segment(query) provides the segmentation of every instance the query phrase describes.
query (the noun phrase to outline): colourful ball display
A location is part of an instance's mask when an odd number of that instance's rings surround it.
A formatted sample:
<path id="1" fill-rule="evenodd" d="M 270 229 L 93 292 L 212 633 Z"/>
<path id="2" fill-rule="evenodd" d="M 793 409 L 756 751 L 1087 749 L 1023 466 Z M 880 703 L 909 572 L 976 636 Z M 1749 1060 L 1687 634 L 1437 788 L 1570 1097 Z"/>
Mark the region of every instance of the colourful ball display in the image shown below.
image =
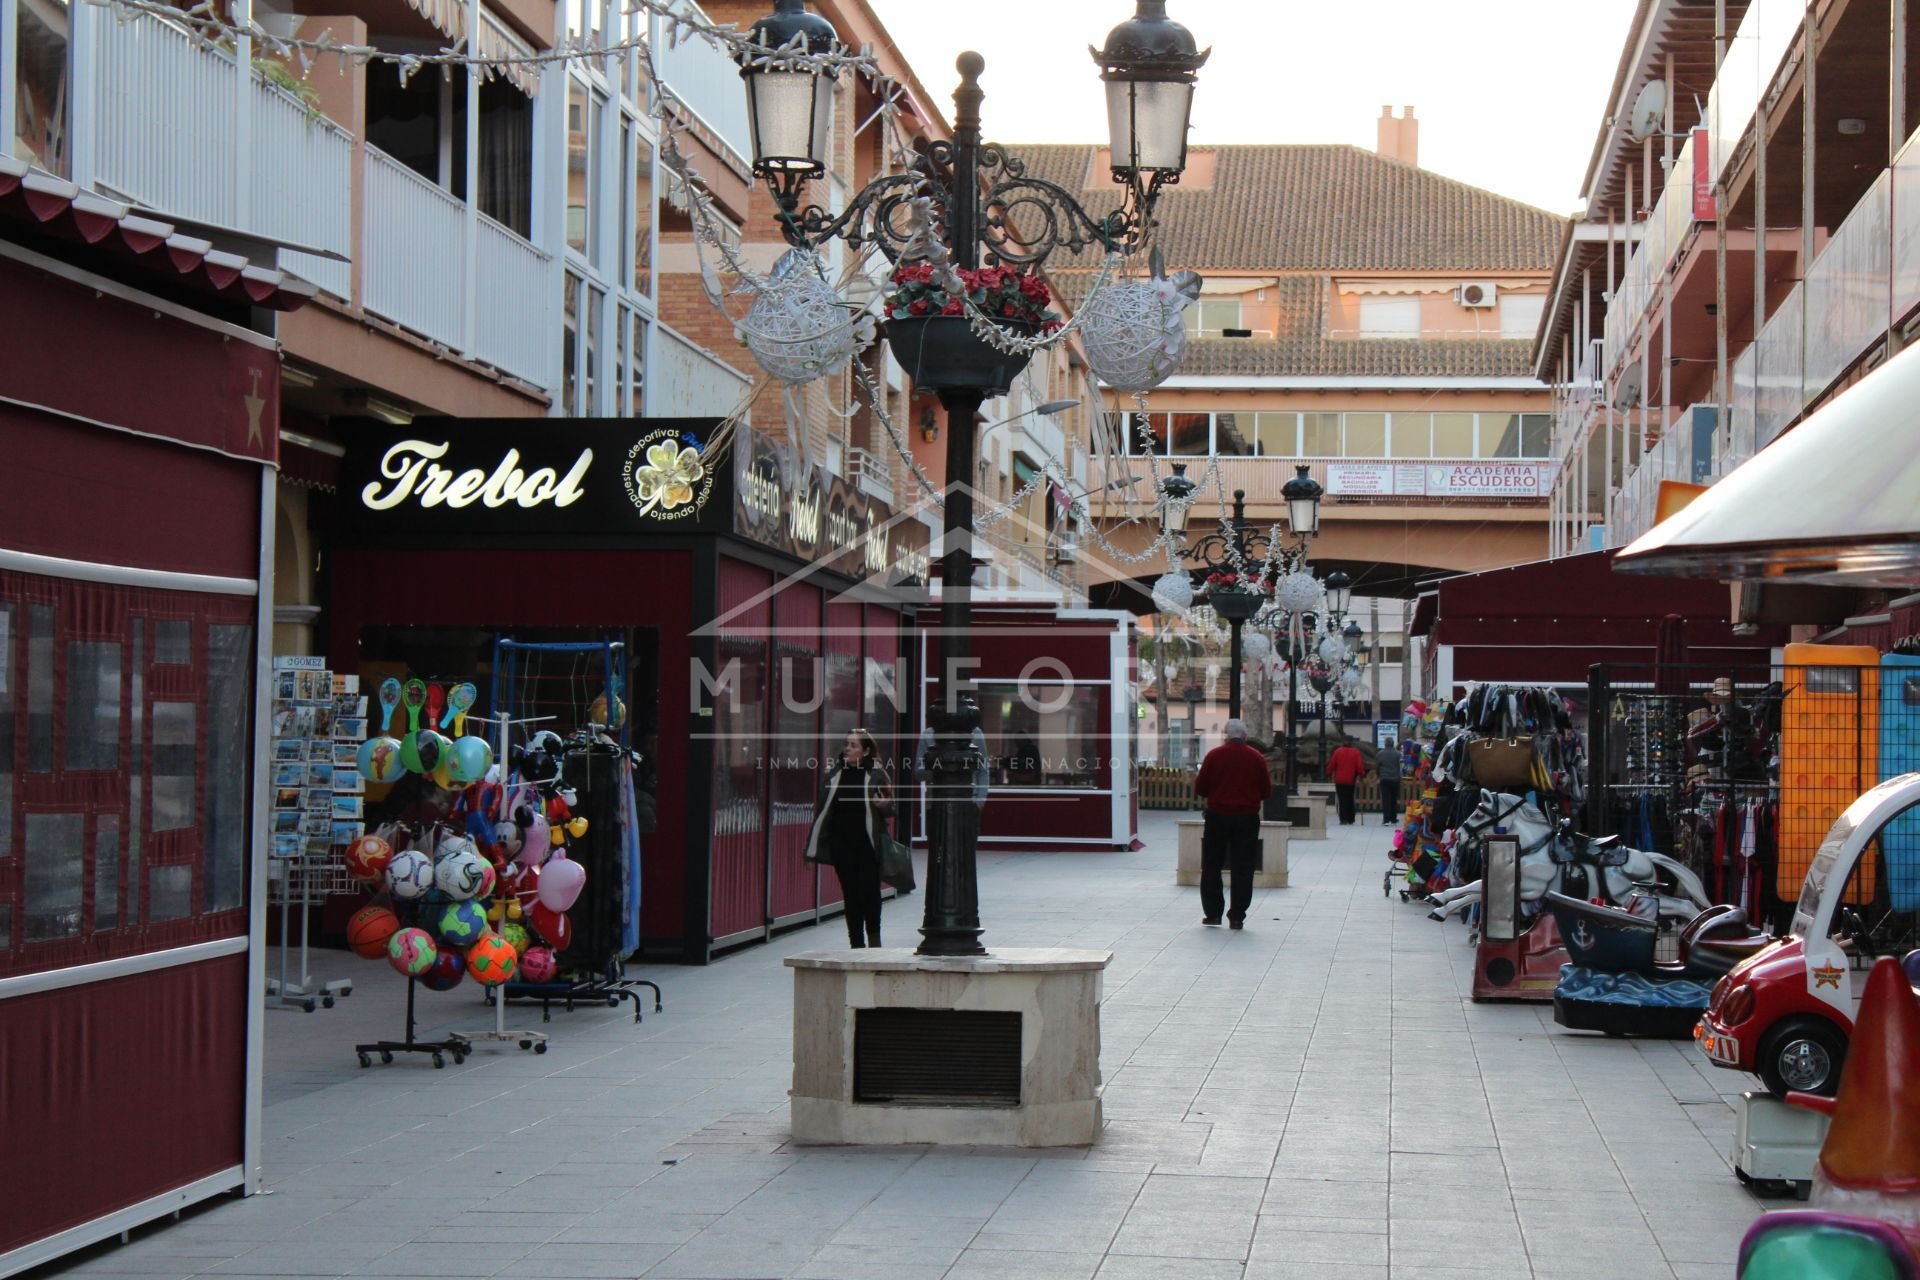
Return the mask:
<path id="1" fill-rule="evenodd" d="M 468 735 L 453 741 L 450 754 L 450 774 L 456 782 L 466 785 L 476 784 L 484 780 L 493 762 L 493 750 L 484 738 Z"/>
<path id="2" fill-rule="evenodd" d="M 449 740 L 431 728 L 423 728 L 409 735 L 401 744 L 401 758 L 405 768 L 409 771 L 422 774 L 432 774 L 447 757 L 451 747 Z"/>
<path id="3" fill-rule="evenodd" d="M 393 856 L 393 850 L 389 842 L 380 836 L 369 834 L 362 837 L 350 845 L 345 856 L 345 865 L 348 872 L 355 880 L 367 883 L 375 883 L 380 880 Z"/>
<path id="4" fill-rule="evenodd" d="M 472 896 L 475 900 L 483 900 L 492 898 L 495 894 L 497 886 L 497 873 L 493 864 L 482 857 L 482 878 L 481 885 Z"/>
<path id="5" fill-rule="evenodd" d="M 368 905 L 356 912 L 348 921 L 347 936 L 350 948 L 356 955 L 368 959 L 377 959 L 386 953 L 389 941 L 400 928 L 398 917 L 388 908 L 378 905 Z"/>
<path id="6" fill-rule="evenodd" d="M 461 952 L 448 948 L 440 950 L 432 966 L 420 976 L 420 982 L 429 989 L 438 992 L 450 990 L 462 981 L 466 972 L 466 962 Z"/>
<path id="7" fill-rule="evenodd" d="M 512 980 L 518 966 L 518 957 L 513 947 L 498 935 L 489 933 L 481 937 L 467 952 L 467 966 L 475 980 L 485 986 L 498 986 Z"/>
<path id="8" fill-rule="evenodd" d="M 455 901 L 464 901 L 478 896 L 482 891 L 491 872 L 489 864 L 476 853 L 469 850 L 463 850 L 441 860 L 434 866 L 435 885 Z"/>
<path id="9" fill-rule="evenodd" d="M 358 749 L 356 760 L 358 771 L 366 781 L 377 783 L 393 783 L 405 774 L 406 768 L 402 756 L 402 744 L 394 738 L 382 736 L 365 741 Z"/>
<path id="10" fill-rule="evenodd" d="M 552 981 L 558 975 L 558 962 L 551 948 L 544 946 L 534 946 L 527 949 L 520 959 L 520 976 L 522 981 L 530 983 L 544 983 Z"/>
<path id="11" fill-rule="evenodd" d="M 440 938 L 451 946 L 467 947 L 477 940 L 488 928 L 485 908 L 479 903 L 471 901 L 457 901 L 446 907 L 437 917 L 436 926 Z"/>
<path id="12" fill-rule="evenodd" d="M 388 943 L 387 952 L 389 963 L 396 971 L 409 976 L 418 976 L 428 971 L 434 964 L 438 956 L 438 949 L 431 935 L 421 928 L 404 928 L 393 934 Z"/>
<path id="13" fill-rule="evenodd" d="M 513 946 L 517 954 L 524 954 L 532 945 L 532 937 L 526 926 L 518 921 L 507 921 L 498 925 L 496 932 Z"/>
<path id="14" fill-rule="evenodd" d="M 397 899 L 412 900 L 421 898 L 434 885 L 434 865 L 426 855 L 415 850 L 407 850 L 395 855 L 387 866 L 385 880 L 390 891 Z"/>

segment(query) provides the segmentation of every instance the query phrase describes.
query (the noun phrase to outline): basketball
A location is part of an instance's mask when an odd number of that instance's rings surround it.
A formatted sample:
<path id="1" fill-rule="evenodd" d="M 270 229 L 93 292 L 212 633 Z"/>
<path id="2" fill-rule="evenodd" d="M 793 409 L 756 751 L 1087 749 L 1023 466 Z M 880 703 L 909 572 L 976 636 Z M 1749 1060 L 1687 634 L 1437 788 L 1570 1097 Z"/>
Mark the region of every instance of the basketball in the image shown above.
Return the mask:
<path id="1" fill-rule="evenodd" d="M 558 965 L 553 950 L 544 946 L 529 947 L 520 960 L 520 975 L 522 980 L 529 983 L 544 983 L 552 981 L 558 972 Z"/>
<path id="2" fill-rule="evenodd" d="M 368 959 L 377 959 L 386 954 L 388 942 L 400 927 L 398 917 L 385 906 L 369 905 L 362 908 L 351 917 L 347 927 L 347 936 L 350 948 L 358 956 Z"/>
<path id="3" fill-rule="evenodd" d="M 437 918 L 437 930 L 441 939 L 450 947 L 465 948 L 478 940 L 487 930 L 486 911 L 479 902 L 461 901 L 448 905 Z"/>
<path id="4" fill-rule="evenodd" d="M 367 883 L 377 883 L 381 878 L 393 856 L 393 850 L 389 842 L 380 836 L 368 834 L 363 836 L 350 845 L 345 856 L 346 870 L 355 880 Z"/>
<path id="5" fill-rule="evenodd" d="M 432 861 L 424 854 L 414 850 L 407 850 L 393 856 L 386 870 L 386 884 L 397 899 L 410 900 L 421 898 L 434 885 L 434 867 Z"/>
<path id="6" fill-rule="evenodd" d="M 389 962 L 396 971 L 409 976 L 420 976 L 432 967 L 438 956 L 438 949 L 432 938 L 425 930 L 417 928 L 404 928 L 393 934 L 388 943 L 387 952 Z"/>
<path id="7" fill-rule="evenodd" d="M 458 985 L 465 976 L 466 966 L 463 955 L 458 951 L 451 949 L 443 949 L 438 954 L 432 966 L 419 977 L 422 985 L 437 992 L 447 991 Z"/>
<path id="8" fill-rule="evenodd" d="M 517 969 L 518 957 L 510 944 L 496 934 L 487 934 L 474 943 L 467 953 L 467 965 L 475 980 L 485 986 L 499 986 L 512 979 Z"/>

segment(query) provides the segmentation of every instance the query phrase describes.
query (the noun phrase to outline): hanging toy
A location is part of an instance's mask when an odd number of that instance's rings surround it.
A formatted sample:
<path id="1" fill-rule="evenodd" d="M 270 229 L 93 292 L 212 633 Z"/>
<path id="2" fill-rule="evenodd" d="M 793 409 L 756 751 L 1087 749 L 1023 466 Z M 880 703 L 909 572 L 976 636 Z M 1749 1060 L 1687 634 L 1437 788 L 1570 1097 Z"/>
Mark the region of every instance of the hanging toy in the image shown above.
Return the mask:
<path id="1" fill-rule="evenodd" d="M 441 940 L 450 946 L 464 948 L 477 941 L 489 929 L 485 911 L 477 902 L 459 901 L 448 905 L 437 918 L 436 929 Z"/>
<path id="2" fill-rule="evenodd" d="M 396 781 L 406 773 L 402 743 L 391 737 L 382 736 L 369 739 L 361 744 L 356 753 L 356 769 L 366 782 L 388 784 Z"/>
<path id="3" fill-rule="evenodd" d="M 564 953 L 572 943 L 572 929 L 570 919 L 564 912 L 558 911 L 537 902 L 531 909 L 530 918 L 534 931 L 558 953 Z"/>
<path id="4" fill-rule="evenodd" d="M 539 903 L 555 912 L 564 912 L 570 909 L 582 894 L 586 877 L 585 869 L 580 863 L 564 856 L 556 856 L 541 869 L 537 891 Z"/>
<path id="5" fill-rule="evenodd" d="M 552 843 L 547 819 L 541 814 L 530 808 L 523 808 L 515 812 L 521 828 L 523 838 L 522 847 L 514 859 L 524 867 L 537 867 L 545 861 L 550 854 Z"/>
<path id="6" fill-rule="evenodd" d="M 567 822 L 566 829 L 569 835 L 576 839 L 584 837 L 589 829 L 588 819 L 581 817 L 574 817 Z"/>
<path id="7" fill-rule="evenodd" d="M 399 918 L 387 906 L 369 905 L 360 909 L 349 921 L 346 932 L 350 949 L 363 959 L 377 959 L 386 954 L 389 941 L 400 928 Z"/>
<path id="8" fill-rule="evenodd" d="M 411 772 L 430 775 L 441 765 L 451 749 L 452 742 L 430 728 L 411 733 L 402 741 L 401 756 L 404 765 Z"/>
<path id="9" fill-rule="evenodd" d="M 493 754 L 491 746 L 485 739 L 474 736 L 464 736 L 452 742 L 449 764 L 449 770 L 454 780 L 463 785 L 472 785 L 480 783 L 485 779 L 493 763 Z"/>
<path id="10" fill-rule="evenodd" d="M 437 862 L 434 873 L 436 886 L 453 901 L 466 901 L 482 895 L 493 873 L 489 864 L 473 849 L 467 847 Z"/>

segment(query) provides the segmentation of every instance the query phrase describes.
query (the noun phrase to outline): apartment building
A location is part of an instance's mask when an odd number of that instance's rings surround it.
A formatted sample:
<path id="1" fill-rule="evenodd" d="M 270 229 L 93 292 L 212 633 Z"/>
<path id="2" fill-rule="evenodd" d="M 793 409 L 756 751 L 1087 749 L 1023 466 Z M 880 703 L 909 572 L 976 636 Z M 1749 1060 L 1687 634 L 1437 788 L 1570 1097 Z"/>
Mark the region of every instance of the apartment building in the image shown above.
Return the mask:
<path id="1" fill-rule="evenodd" d="M 1648 1 L 1637 9 L 1588 166 L 1584 209 L 1566 232 L 1534 357 L 1534 372 L 1554 385 L 1554 453 L 1563 465 L 1551 506 L 1554 556 L 1626 546 L 1659 519 L 1662 482 L 1705 485 L 1729 474 L 1906 346 L 1920 311 L 1920 153 L 1912 144 L 1920 103 L 1912 62 L 1920 18 L 1904 0 L 1707 0 L 1681 5 Z M 1769 589 L 1744 593 L 1740 620 L 1832 625 L 1872 609 L 1856 591 Z"/>

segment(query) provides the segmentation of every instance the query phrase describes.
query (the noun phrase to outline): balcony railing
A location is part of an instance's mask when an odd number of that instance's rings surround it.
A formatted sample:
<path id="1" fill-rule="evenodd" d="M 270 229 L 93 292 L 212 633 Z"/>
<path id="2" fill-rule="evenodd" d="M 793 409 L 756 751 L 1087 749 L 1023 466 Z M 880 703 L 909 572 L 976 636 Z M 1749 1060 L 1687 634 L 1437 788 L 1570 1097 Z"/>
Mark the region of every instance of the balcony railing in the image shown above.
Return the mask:
<path id="1" fill-rule="evenodd" d="M 1604 341 L 1603 376 L 1610 376 L 1617 368 L 1632 335 L 1638 329 L 1657 297 L 1658 289 L 1694 224 L 1694 141 L 1690 138 L 1679 150 L 1668 173 L 1664 189 L 1641 228 L 1642 238 L 1628 259 L 1621 281 L 1607 305 Z"/>
<path id="2" fill-rule="evenodd" d="M 747 396 L 754 379 L 661 323 L 655 325 L 647 372 L 647 415 L 654 417 L 711 417 L 720 409 L 730 413 Z"/>
<path id="3" fill-rule="evenodd" d="M 893 500 L 893 487 L 891 469 L 887 458 L 862 448 L 850 447 L 847 451 L 847 471 L 850 479 L 863 490 L 891 504 Z"/>
<path id="4" fill-rule="evenodd" d="M 1392 459 L 1257 457 L 1129 457 L 1108 463 L 1105 473 L 1096 468 L 1091 484 L 1115 486 L 1115 492 L 1096 492 L 1087 499 L 1093 514 L 1106 519 L 1148 513 L 1156 497 L 1150 488 L 1155 477 L 1165 479 L 1173 462 L 1185 463 L 1188 479 L 1203 482 L 1192 507 L 1193 520 L 1217 519 L 1225 504 L 1220 495 L 1245 490 L 1249 509 L 1258 509 L 1264 522 L 1285 511 L 1280 489 L 1303 462 L 1309 466 L 1311 476 L 1325 487 L 1329 504 L 1427 504 L 1437 501 L 1475 503 L 1546 503 L 1561 469 L 1557 461 L 1538 458 L 1404 458 Z"/>
<path id="5" fill-rule="evenodd" d="M 752 152 L 745 96 L 741 86 L 740 69 L 726 54 L 702 38 L 691 37 L 675 42 L 660 37 L 652 43 L 662 82 L 746 165 Z M 705 16 L 694 0 L 682 0 L 682 8 L 694 15 Z M 656 19 L 656 26 L 664 26 L 665 19 Z"/>
<path id="6" fill-rule="evenodd" d="M 364 147 L 364 218 L 358 261 L 353 259 L 354 138 L 249 67 L 244 82 L 232 54 L 207 46 L 173 23 L 142 16 L 90 24 L 96 98 L 78 109 L 91 112 L 98 184 L 159 213 L 340 256 L 282 250 L 279 263 L 342 301 L 352 301 L 358 279 L 360 307 L 455 352 L 547 389 L 555 382 L 554 314 L 559 286 L 549 255 L 486 216 L 477 216 L 474 280 L 467 281 L 464 202 L 371 146 Z"/>

